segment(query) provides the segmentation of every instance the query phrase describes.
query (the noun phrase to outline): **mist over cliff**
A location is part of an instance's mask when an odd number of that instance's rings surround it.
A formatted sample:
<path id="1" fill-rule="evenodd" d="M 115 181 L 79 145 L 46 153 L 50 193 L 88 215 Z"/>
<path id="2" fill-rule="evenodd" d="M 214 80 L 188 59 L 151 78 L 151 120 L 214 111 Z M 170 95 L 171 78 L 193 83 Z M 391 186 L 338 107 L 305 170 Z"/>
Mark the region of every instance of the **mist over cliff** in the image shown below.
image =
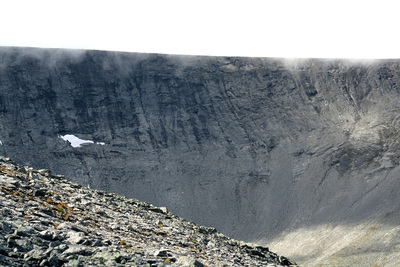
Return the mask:
<path id="1" fill-rule="evenodd" d="M 400 93 L 400 60 L 355 61 L 347 60 L 202 57 L 112 52 L 2 47 L 0 51 L 0 152 L 20 163 L 39 168 L 49 168 L 82 185 L 118 193 L 162 206 L 185 218 L 217 229 L 232 237 L 249 241 L 270 244 L 275 250 L 300 262 L 310 258 L 339 263 L 353 258 L 371 261 L 377 254 L 399 260 L 396 248 L 400 247 L 398 228 L 399 221 Z M 62 138 L 68 134 L 93 142 L 75 146 Z"/>

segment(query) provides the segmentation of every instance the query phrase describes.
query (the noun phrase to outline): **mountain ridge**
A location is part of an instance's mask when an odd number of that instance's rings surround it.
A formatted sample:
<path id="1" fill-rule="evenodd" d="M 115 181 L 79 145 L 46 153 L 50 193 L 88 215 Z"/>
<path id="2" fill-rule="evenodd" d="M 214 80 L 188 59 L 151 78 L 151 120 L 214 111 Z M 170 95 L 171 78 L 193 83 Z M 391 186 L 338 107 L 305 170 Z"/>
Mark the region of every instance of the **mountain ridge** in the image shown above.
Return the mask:
<path id="1" fill-rule="evenodd" d="M 78 183 L 144 200 L 159 206 L 165 206 L 178 215 L 205 225 L 215 227 L 231 237 L 264 244 L 276 243 L 281 253 L 291 245 L 289 235 L 304 236 L 296 247 L 305 247 L 308 241 L 303 229 L 325 233 L 333 240 L 341 239 L 329 235 L 330 229 L 343 229 L 343 235 L 352 231 L 353 225 L 361 227 L 372 221 L 380 221 L 396 230 L 396 224 L 385 216 L 395 217 L 398 212 L 399 134 L 399 60 L 354 61 L 348 60 L 245 58 L 179 56 L 91 51 L 0 48 L 0 129 L 3 154 L 26 165 L 51 169 Z M 72 135 L 94 143 L 75 147 L 58 136 Z M 325 257 L 323 251 L 317 242 L 310 250 L 315 257 Z M 324 234 L 314 236 L 318 241 Z M 390 257 L 399 258 L 394 251 Z M 397 243 L 396 234 L 391 242 Z"/>

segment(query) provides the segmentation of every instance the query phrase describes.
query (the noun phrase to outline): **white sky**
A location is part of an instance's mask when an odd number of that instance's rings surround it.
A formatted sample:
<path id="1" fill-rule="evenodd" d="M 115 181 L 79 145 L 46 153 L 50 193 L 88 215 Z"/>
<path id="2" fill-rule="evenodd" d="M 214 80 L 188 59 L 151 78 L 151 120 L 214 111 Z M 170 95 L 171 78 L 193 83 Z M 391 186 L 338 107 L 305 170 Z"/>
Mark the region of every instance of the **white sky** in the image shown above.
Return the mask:
<path id="1" fill-rule="evenodd" d="M 60 0 L 0 0 L 0 46 L 20 46 L 74 48 L 160 53 L 235 56 L 360 58 L 400 58 L 400 18 L 399 11 L 400 1 L 380 0 L 376 1 L 340 0 L 272 0 L 257 1 L 253 0 L 233 1 L 186 0 L 182 1 L 170 0 L 157 1 L 153 0 L 128 1 L 114 0 L 107 1 L 73 0 L 64 1 Z"/>

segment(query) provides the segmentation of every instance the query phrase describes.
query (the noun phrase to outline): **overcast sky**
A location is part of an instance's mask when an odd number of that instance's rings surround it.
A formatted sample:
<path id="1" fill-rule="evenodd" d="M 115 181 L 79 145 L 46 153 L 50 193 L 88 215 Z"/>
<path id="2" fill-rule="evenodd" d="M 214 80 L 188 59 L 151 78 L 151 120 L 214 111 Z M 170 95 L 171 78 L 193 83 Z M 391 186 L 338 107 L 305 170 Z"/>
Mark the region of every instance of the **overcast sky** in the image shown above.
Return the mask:
<path id="1" fill-rule="evenodd" d="M 178 1 L 172 0 L 154 1 L 150 0 L 130 1 L 48 0 L 23 0 L 0 0 L 0 46 L 19 46 L 75 48 L 157 53 L 238 56 L 291 57 L 366 58 L 400 58 L 400 18 L 399 11 L 400 1 L 380 0 L 376 1 L 340 0 L 274 0 L 254 1 L 250 0 L 236 1 L 203 0 L 199 1 L 190 0 Z"/>

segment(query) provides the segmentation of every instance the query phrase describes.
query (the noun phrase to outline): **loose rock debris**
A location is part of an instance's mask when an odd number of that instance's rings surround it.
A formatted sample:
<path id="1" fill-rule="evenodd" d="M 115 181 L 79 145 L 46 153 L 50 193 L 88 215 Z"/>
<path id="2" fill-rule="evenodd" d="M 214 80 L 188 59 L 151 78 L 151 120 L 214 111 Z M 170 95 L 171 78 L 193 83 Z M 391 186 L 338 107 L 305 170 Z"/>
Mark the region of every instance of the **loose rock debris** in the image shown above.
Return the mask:
<path id="1" fill-rule="evenodd" d="M 0 266 L 291 266 L 296 265 L 288 259 L 269 251 L 268 248 L 231 239 L 219 233 L 216 229 L 200 226 L 180 218 L 169 212 L 163 207 L 155 207 L 150 204 L 118 195 L 86 188 L 65 179 L 60 175 L 52 175 L 49 170 L 37 170 L 19 165 L 7 158 L 0 157 Z"/>

